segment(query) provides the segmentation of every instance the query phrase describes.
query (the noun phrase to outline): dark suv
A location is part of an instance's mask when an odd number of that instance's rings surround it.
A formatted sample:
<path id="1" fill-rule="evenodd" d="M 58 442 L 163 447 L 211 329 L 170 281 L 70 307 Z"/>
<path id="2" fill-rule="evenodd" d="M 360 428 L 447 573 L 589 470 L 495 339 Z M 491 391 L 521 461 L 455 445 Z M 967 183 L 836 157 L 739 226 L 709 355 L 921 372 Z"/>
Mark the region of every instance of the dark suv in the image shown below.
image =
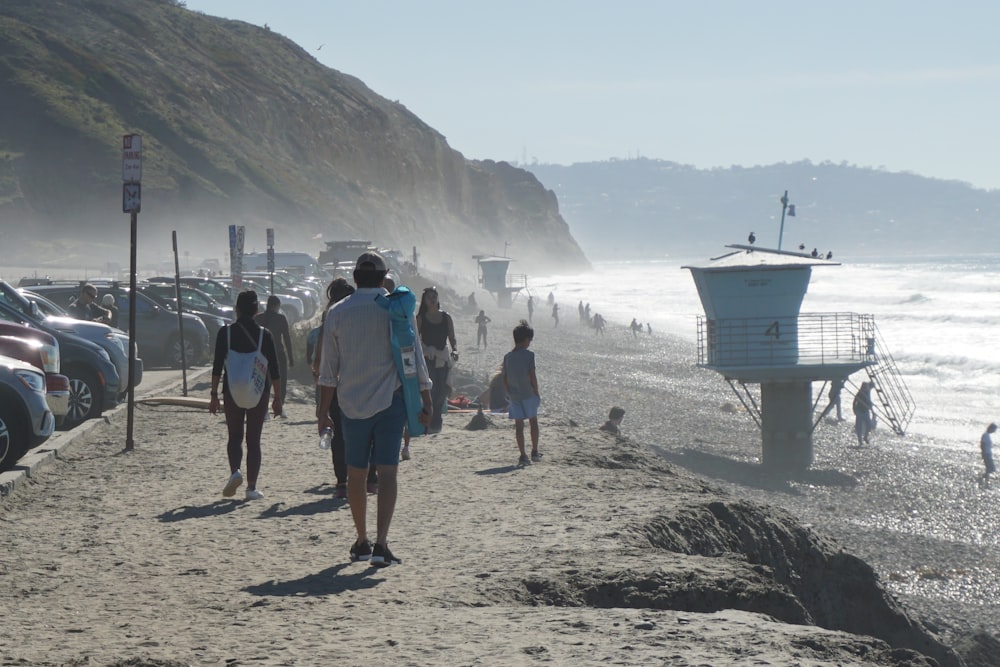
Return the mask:
<path id="1" fill-rule="evenodd" d="M 181 366 L 180 331 L 177 314 L 159 305 L 147 296 L 139 293 L 136 299 L 136 341 L 148 367 L 158 363 L 176 368 Z M 185 358 L 191 365 L 205 362 L 211 353 L 208 330 L 202 321 L 195 315 L 183 313 L 184 327 Z M 81 283 L 76 280 L 42 285 L 32 285 L 31 290 L 62 306 L 68 305 L 79 295 Z M 114 295 L 119 309 L 119 323 L 127 332 L 130 297 L 130 288 L 116 283 L 93 283 L 101 296 L 107 293 Z"/>
<path id="2" fill-rule="evenodd" d="M 220 304 L 202 291 L 180 284 L 182 305 L 184 312 L 192 314 L 200 318 L 208 330 L 209 334 L 209 340 L 214 343 L 218 331 L 224 326 L 235 319 L 233 307 Z M 152 283 L 142 282 L 137 284 L 136 289 L 141 293 L 149 297 L 165 308 L 176 314 L 176 291 L 178 286 L 172 283 Z"/>
<path id="3" fill-rule="evenodd" d="M 107 352 L 97 344 L 40 322 L 29 319 L 6 303 L 0 302 L 0 320 L 21 324 L 44 331 L 55 337 L 59 344 L 61 366 L 59 371 L 70 379 L 69 407 L 62 428 L 72 428 L 86 419 L 98 417 L 105 410 L 117 406 L 120 386 L 119 375 Z"/>

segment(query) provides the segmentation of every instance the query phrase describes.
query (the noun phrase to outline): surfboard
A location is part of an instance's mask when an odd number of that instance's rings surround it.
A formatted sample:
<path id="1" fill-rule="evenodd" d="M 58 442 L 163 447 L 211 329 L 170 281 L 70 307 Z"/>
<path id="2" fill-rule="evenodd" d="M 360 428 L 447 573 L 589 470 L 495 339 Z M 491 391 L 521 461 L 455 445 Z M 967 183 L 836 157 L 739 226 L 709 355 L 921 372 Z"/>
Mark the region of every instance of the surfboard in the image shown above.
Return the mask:
<path id="1" fill-rule="evenodd" d="M 394 358 L 402 386 L 407 415 L 407 424 L 411 435 L 416 436 L 424 434 L 426 428 L 419 422 L 419 416 L 423 406 L 417 374 L 417 363 L 415 343 L 416 335 L 410 323 L 409 317 L 414 311 L 416 304 L 416 297 L 406 286 L 400 285 L 388 296 L 378 295 L 375 302 L 389 312 L 391 327 L 391 341 Z"/>
<path id="2" fill-rule="evenodd" d="M 208 409 L 209 405 L 210 399 L 194 397 L 159 396 L 136 399 L 136 402 L 144 404 L 156 406 L 163 405 L 170 405 L 201 408 Z"/>

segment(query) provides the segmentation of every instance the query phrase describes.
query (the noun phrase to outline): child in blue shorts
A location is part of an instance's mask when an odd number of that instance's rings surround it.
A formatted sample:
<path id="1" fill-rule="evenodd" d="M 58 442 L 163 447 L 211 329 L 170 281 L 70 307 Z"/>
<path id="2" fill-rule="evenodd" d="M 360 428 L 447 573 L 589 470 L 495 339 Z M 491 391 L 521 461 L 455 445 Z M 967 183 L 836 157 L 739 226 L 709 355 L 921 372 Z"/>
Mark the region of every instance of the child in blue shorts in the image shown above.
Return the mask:
<path id="1" fill-rule="evenodd" d="M 513 329 L 514 349 L 504 356 L 502 367 L 503 384 L 509 400 L 508 413 L 510 418 L 515 420 L 515 433 L 517 446 L 520 454 L 519 466 L 541 461 L 541 455 L 538 450 L 539 432 L 537 417 L 540 399 L 535 367 L 534 353 L 528 349 L 533 339 L 534 332 L 526 320 L 521 320 L 517 327 Z M 529 421 L 532 447 L 530 459 L 525 450 L 524 423 L 525 419 Z"/>

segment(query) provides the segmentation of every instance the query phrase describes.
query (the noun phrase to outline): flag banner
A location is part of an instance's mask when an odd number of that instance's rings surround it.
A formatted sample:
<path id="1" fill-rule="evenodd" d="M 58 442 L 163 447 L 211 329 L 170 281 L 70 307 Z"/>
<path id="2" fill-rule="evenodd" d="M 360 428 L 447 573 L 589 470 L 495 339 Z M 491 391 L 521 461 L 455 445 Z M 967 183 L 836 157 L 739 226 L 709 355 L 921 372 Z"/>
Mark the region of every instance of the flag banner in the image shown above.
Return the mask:
<path id="1" fill-rule="evenodd" d="M 795 209 L 795 205 L 793 204 L 789 204 L 788 207 L 788 216 L 791 217 L 795 217 L 796 215 Z"/>

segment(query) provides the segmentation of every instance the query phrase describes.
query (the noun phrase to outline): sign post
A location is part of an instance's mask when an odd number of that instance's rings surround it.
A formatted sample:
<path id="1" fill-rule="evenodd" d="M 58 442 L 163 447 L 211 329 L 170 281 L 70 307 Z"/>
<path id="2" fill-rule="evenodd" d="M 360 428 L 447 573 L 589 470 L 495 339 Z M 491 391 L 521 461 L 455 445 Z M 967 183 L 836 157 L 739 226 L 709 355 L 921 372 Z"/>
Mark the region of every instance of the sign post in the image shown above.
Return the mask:
<path id="1" fill-rule="evenodd" d="M 274 228 L 267 228 L 266 232 L 267 244 L 267 268 L 270 279 L 270 294 L 274 294 L 274 272 L 275 268 L 274 249 Z"/>
<path id="2" fill-rule="evenodd" d="M 175 271 L 175 292 L 179 333 L 179 340 L 181 360 L 182 376 L 182 391 L 185 398 L 188 394 L 186 364 L 186 351 L 183 320 L 183 308 L 181 294 L 181 287 L 179 269 L 179 263 L 176 230 L 172 230 L 172 237 Z"/>
<path id="3" fill-rule="evenodd" d="M 129 349 L 127 407 L 127 428 L 125 450 L 131 452 L 134 448 L 134 392 L 136 336 L 136 296 L 137 236 L 137 216 L 141 207 L 142 141 L 141 135 L 135 134 L 123 135 L 122 169 L 123 191 L 123 212 L 130 214 L 130 281 L 129 304 Z"/>

